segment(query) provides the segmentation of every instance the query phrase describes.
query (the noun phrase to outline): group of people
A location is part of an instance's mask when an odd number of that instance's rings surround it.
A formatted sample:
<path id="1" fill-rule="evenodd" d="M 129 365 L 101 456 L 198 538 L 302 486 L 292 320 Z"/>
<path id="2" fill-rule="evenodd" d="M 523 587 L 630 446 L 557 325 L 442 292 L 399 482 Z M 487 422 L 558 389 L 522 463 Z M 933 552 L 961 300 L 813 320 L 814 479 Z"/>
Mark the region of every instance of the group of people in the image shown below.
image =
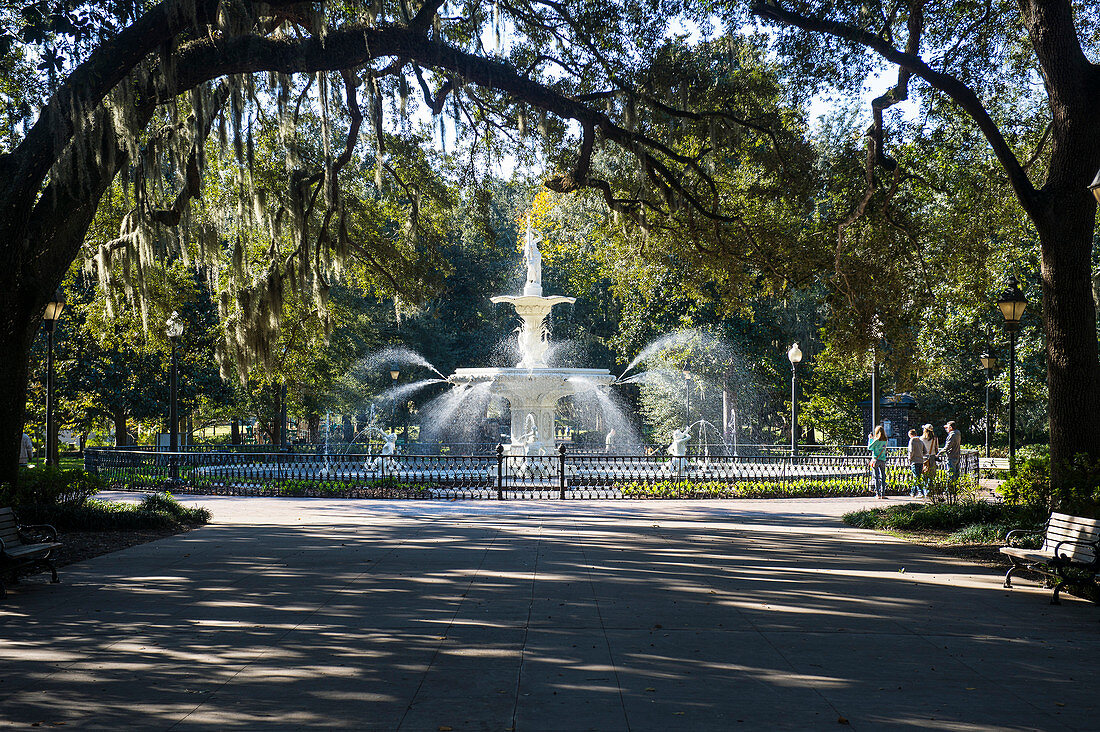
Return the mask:
<path id="1" fill-rule="evenodd" d="M 913 478 L 909 493 L 910 497 L 927 497 L 931 494 L 939 463 L 944 462 L 948 470 L 950 485 L 954 485 L 959 476 L 961 459 L 961 435 L 953 419 L 943 425 L 947 433 L 942 449 L 932 424 L 923 424 L 921 435 L 914 429 L 909 430 L 908 457 Z M 874 491 L 879 499 L 884 499 L 886 491 L 886 472 L 887 436 L 883 425 L 876 425 L 868 445 L 870 452 Z"/>

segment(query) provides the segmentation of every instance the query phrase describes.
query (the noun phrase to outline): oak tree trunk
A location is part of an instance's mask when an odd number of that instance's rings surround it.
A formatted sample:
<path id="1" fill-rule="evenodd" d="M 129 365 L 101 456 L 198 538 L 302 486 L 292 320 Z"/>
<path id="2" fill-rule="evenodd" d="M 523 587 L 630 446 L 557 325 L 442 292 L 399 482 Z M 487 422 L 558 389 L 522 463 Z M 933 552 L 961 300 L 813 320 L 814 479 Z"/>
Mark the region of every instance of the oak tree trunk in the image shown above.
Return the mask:
<path id="1" fill-rule="evenodd" d="M 127 423 L 127 415 L 125 409 L 120 407 L 114 412 L 113 416 L 115 436 L 115 446 L 122 447 L 129 445 L 129 439 Z"/>
<path id="2" fill-rule="evenodd" d="M 15 486 L 18 476 L 18 453 L 24 426 L 30 352 L 36 330 L 31 324 L 37 325 L 38 319 L 26 304 L 18 291 L 9 292 L 9 296 L 0 302 L 0 343 L 6 344 L 0 350 L 0 486 L 6 483 Z"/>
<path id="3" fill-rule="evenodd" d="M 1098 356 L 1096 317 L 1092 293 L 1090 260 L 1095 222 L 1095 203 L 1082 191 L 1072 191 L 1068 194 L 1049 197 L 1041 216 L 1034 221 L 1040 237 L 1043 304 L 1043 327 L 1046 354 L 1052 482 L 1060 484 L 1067 463 L 1078 453 L 1084 453 L 1094 460 L 1100 457 L 1100 360 Z M 1022 328 L 1029 327 L 1025 318 Z"/>

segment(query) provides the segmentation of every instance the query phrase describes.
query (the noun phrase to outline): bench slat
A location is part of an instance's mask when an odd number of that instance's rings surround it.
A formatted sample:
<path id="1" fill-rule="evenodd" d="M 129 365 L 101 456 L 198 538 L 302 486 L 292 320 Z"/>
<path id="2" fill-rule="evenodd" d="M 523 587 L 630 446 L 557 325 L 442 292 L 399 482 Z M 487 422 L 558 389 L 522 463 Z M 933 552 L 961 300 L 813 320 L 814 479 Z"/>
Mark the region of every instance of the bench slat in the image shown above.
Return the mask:
<path id="1" fill-rule="evenodd" d="M 1048 522 L 1041 551 L 1052 553 L 1057 549 L 1058 553 L 1067 557 L 1072 561 L 1082 563 L 1092 563 L 1096 557 L 1095 548 L 1086 544 L 1096 544 L 1100 539 L 1100 521 L 1061 513 L 1053 512 Z M 1059 542 L 1080 542 L 1071 544 L 1065 544 L 1058 548 Z"/>
<path id="2" fill-rule="evenodd" d="M 63 546 L 59 543 L 49 542 L 51 543 L 44 543 L 24 545 L 14 549 L 6 549 L 3 554 L 12 558 L 21 558 L 31 556 L 38 554 L 45 554 L 51 550 Z"/>

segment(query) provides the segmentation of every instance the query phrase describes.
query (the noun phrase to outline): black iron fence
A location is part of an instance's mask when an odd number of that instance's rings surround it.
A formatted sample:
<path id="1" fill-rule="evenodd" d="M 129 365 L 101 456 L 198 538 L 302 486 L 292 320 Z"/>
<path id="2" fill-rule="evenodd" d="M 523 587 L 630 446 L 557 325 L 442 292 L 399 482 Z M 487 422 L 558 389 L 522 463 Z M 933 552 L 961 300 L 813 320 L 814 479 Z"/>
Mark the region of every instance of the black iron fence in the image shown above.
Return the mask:
<path id="1" fill-rule="evenodd" d="M 870 490 L 869 454 L 851 454 L 701 455 L 673 457 L 656 453 L 628 455 L 574 452 L 564 449 L 517 455 L 499 445 L 494 452 L 478 454 L 393 455 L 341 453 L 184 450 L 175 453 L 138 448 L 90 448 L 85 451 L 85 468 L 101 477 L 110 489 L 146 492 L 152 490 L 202 494 L 368 498 L 560 498 L 600 498 L 777 497 L 866 495 Z M 978 453 L 963 452 L 959 482 L 951 482 L 945 469 L 919 482 L 929 482 L 933 493 L 953 495 L 977 485 Z M 906 493 L 918 482 L 905 455 L 891 454 L 887 461 L 887 485 L 891 493 Z"/>
<path id="2" fill-rule="evenodd" d="M 282 446 L 267 444 L 191 444 L 178 446 L 179 453 L 239 453 L 262 454 L 272 453 L 342 457 L 372 455 L 380 451 L 384 442 L 380 440 L 358 442 L 292 443 Z M 790 443 L 774 444 L 744 443 L 736 445 L 721 443 L 709 443 L 697 440 L 687 444 L 688 457 L 739 457 L 743 458 L 791 456 Z M 398 440 L 397 447 L 402 454 L 419 456 L 442 455 L 490 455 L 496 452 L 497 443 L 479 442 L 446 443 L 436 441 Z M 797 448 L 800 456 L 820 455 L 869 456 L 868 447 L 860 445 L 821 445 L 803 444 Z M 639 443 L 635 444 L 614 444 L 612 452 L 617 455 L 667 455 L 668 443 Z M 576 444 L 563 442 L 568 454 L 608 454 L 607 448 L 601 444 Z M 887 447 L 887 454 L 898 456 L 907 454 L 907 447 Z M 128 451 L 160 451 L 154 446 L 129 446 Z"/>

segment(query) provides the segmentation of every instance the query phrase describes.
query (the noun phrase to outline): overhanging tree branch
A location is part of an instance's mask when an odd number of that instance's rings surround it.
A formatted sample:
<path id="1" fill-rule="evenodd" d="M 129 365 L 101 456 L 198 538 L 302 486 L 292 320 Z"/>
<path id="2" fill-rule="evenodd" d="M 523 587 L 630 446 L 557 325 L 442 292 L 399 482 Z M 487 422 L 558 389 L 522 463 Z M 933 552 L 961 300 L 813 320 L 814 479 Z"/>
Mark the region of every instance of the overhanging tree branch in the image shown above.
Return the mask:
<path id="1" fill-rule="evenodd" d="M 1032 216 L 1037 210 L 1036 189 L 997 126 L 973 90 L 953 75 L 932 69 L 918 55 L 898 50 L 880 36 L 857 26 L 824 18 L 809 16 L 786 9 L 775 3 L 756 0 L 752 6 L 752 12 L 760 17 L 808 31 L 827 34 L 868 48 L 892 63 L 907 69 L 934 88 L 947 94 L 974 120 L 1004 169 L 1022 207 Z"/>

